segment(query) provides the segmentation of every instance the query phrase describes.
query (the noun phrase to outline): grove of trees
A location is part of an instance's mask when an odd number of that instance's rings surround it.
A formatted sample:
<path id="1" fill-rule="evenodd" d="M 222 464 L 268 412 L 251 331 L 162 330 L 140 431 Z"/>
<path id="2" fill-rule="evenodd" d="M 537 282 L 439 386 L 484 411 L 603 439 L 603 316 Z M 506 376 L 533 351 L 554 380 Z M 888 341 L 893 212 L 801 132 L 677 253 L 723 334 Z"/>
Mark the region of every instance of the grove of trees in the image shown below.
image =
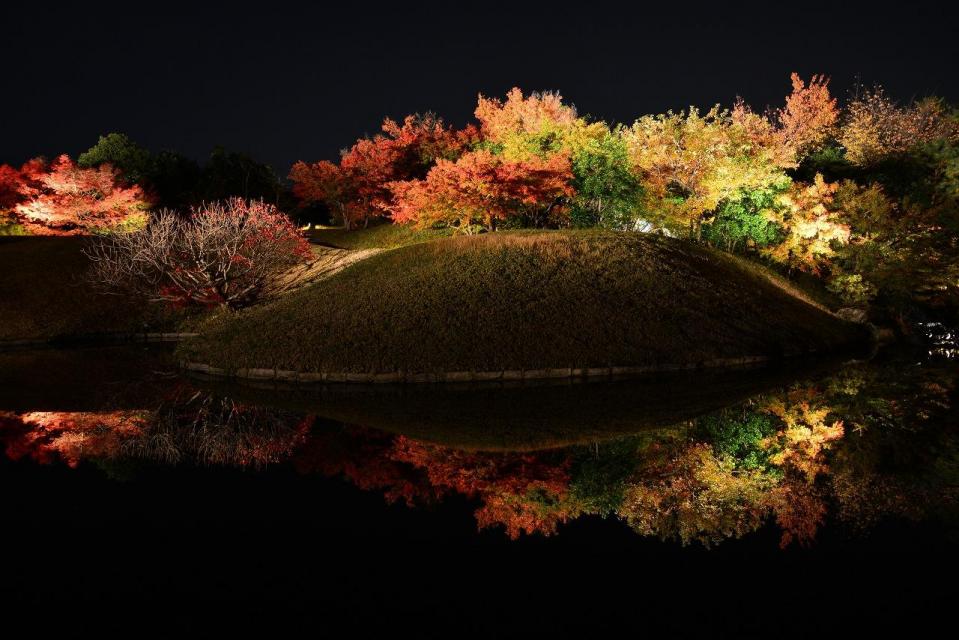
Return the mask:
<path id="1" fill-rule="evenodd" d="M 804 80 L 795 73 L 782 106 L 758 112 L 740 100 L 733 105 L 641 116 L 630 125 L 615 125 L 582 116 L 556 92 L 525 94 L 515 87 L 502 99 L 479 96 L 474 123 L 458 129 L 431 113 L 384 120 L 380 134 L 359 139 L 335 161 L 297 162 L 289 171 L 289 187 L 271 169 L 242 154 L 217 148 L 204 165 L 170 151 L 152 153 L 120 133 L 107 134 L 75 161 L 64 155 L 51 162 L 37 158 L 19 167 L 0 165 L 0 233 L 89 234 L 130 231 L 146 224 L 151 211 L 188 209 L 232 197 L 262 201 L 294 214 L 318 208 L 348 229 L 386 222 L 475 233 L 515 228 L 593 227 L 663 233 L 765 261 L 793 275 L 805 273 L 820 280 L 843 306 L 888 310 L 897 315 L 908 309 L 959 309 L 959 116 L 953 107 L 934 97 L 898 104 L 880 88 L 859 90 L 841 105 L 823 75 Z"/>
<path id="2" fill-rule="evenodd" d="M 641 117 L 628 127 L 584 118 L 556 92 L 525 94 L 513 88 L 503 100 L 479 96 L 475 123 L 457 131 L 432 114 L 407 117 L 401 125 L 387 118 L 381 134 L 360 140 L 343 152 L 339 162 L 296 163 L 289 177 L 302 203 L 323 203 L 348 228 L 378 219 L 425 228 L 450 227 L 463 234 L 519 227 L 549 228 L 589 227 L 660 232 L 744 254 L 777 265 L 789 273 L 805 272 L 822 280 L 843 305 L 864 307 L 873 301 L 896 311 L 917 306 L 959 309 L 959 114 L 941 100 L 931 98 L 898 105 L 879 88 L 857 92 L 841 109 L 824 76 L 814 76 L 807 82 L 794 73 L 783 106 L 758 113 L 740 100 L 730 109 L 689 110 Z"/>

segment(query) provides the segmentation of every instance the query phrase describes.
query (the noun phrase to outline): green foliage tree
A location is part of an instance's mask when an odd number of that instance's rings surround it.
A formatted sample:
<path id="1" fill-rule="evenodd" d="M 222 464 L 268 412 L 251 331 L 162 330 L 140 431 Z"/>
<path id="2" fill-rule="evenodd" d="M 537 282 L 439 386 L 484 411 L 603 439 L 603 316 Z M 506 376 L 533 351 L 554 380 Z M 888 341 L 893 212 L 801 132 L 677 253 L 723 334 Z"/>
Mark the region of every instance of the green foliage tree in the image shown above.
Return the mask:
<path id="1" fill-rule="evenodd" d="M 123 178 L 130 182 L 142 185 L 146 182 L 150 182 L 155 172 L 154 158 L 149 151 L 139 146 L 125 134 L 113 132 L 100 137 L 97 143 L 85 152 L 78 156 L 77 165 L 82 168 L 95 168 L 103 164 L 109 164 L 121 172 Z"/>
<path id="2" fill-rule="evenodd" d="M 215 147 L 208 162 L 203 168 L 198 191 L 199 199 L 207 202 L 234 197 L 246 199 L 261 199 L 266 202 L 278 204 L 284 195 L 285 188 L 272 169 L 267 165 L 258 162 L 245 153 L 230 151 L 222 147 Z"/>
<path id="3" fill-rule="evenodd" d="M 784 176 L 780 181 L 765 187 L 742 192 L 740 197 L 727 200 L 721 203 L 712 221 L 703 226 L 703 239 L 715 247 L 732 252 L 747 248 L 761 248 L 783 241 L 783 229 L 770 218 L 770 212 L 779 205 L 779 198 L 792 182 Z"/>
<path id="4" fill-rule="evenodd" d="M 641 212 L 643 193 L 642 185 L 630 169 L 628 149 L 620 132 L 606 130 L 601 136 L 588 138 L 576 147 L 572 155 L 573 187 L 577 191 L 571 202 L 570 217 L 573 226 L 582 227 L 599 226 L 609 228 L 628 228 Z"/>

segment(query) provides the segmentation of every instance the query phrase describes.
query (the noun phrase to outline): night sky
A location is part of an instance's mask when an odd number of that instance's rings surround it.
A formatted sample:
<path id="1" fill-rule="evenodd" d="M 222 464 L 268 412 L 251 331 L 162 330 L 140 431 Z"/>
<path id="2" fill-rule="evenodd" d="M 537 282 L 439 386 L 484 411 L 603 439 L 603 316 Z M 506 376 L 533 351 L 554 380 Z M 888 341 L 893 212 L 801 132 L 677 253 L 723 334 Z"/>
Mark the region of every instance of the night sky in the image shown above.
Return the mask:
<path id="1" fill-rule="evenodd" d="M 383 117 L 432 110 L 458 126 L 471 120 L 477 94 L 500 96 L 514 85 L 529 90 L 557 89 L 583 113 L 614 122 L 630 122 L 640 115 L 693 106 L 730 105 L 738 93 L 756 108 L 780 104 L 789 87 L 789 72 L 830 74 L 834 93 L 843 98 L 858 79 L 867 86 L 879 81 L 900 100 L 934 93 L 959 103 L 957 18 L 945 4 L 887 10 L 840 7 L 840 3 L 766 3 L 733 11 L 716 2 L 706 11 L 684 2 L 662 3 L 677 9 L 618 8 L 591 1 L 574 10 L 557 5 L 523 9 L 516 3 L 461 3 L 458 8 L 394 3 L 392 9 L 375 9 L 362 2 L 343 3 L 353 8 L 292 9 L 273 2 L 268 15 L 249 12 L 238 4 L 210 7 L 197 3 L 147 12 L 130 3 L 125 13 L 85 3 L 82 8 L 3 9 L 6 96 L 0 103 L 0 162 L 19 163 L 34 155 L 76 154 L 91 146 L 101 134 L 119 130 L 152 150 L 173 149 L 203 160 L 215 144 L 250 154 L 285 175 L 293 161 L 331 158 L 363 133 L 375 133 Z"/>

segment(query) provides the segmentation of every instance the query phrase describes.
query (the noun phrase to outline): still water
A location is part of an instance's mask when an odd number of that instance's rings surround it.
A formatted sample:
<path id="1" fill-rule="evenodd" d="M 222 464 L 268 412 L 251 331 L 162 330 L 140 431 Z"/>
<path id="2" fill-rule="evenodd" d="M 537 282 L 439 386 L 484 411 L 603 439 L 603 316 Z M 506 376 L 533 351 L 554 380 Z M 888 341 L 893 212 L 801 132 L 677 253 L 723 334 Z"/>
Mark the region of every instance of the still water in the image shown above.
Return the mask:
<path id="1" fill-rule="evenodd" d="M 32 560 L 15 565 L 24 580 L 37 576 L 34 561 L 61 569 L 80 563 L 79 583 L 43 584 L 41 591 L 78 597 L 119 590 L 114 575 L 129 581 L 127 562 L 150 567 L 150 577 L 177 565 L 165 584 L 234 596 L 243 576 L 261 576 L 266 566 L 314 563 L 309 582 L 338 575 L 338 607 L 350 601 L 407 602 L 398 593 L 357 591 L 358 576 L 377 574 L 370 564 L 428 551 L 405 576 L 445 574 L 450 588 L 483 573 L 469 558 L 494 558 L 500 568 L 541 560 L 524 579 L 542 586 L 557 579 L 553 544 L 572 545 L 582 554 L 615 553 L 617 560 L 642 558 L 648 572 L 658 561 L 708 567 L 713 558 L 762 558 L 768 563 L 869 549 L 887 552 L 932 548 L 946 561 L 959 535 L 959 436 L 956 401 L 957 370 L 948 338 L 933 327 L 935 345 L 763 369 L 663 375 L 640 379 L 505 385 L 285 388 L 228 385 L 179 375 L 168 349 L 134 347 L 6 352 L 0 355 L 0 438 L 6 547 Z M 434 602 L 457 598 L 432 579 L 421 578 Z M 130 588 L 137 594 L 152 583 L 141 574 Z M 195 570 L 217 559 L 225 564 L 214 572 Z M 586 569 L 565 567 L 580 582 Z M 273 593 L 257 579 L 257 593 Z"/>

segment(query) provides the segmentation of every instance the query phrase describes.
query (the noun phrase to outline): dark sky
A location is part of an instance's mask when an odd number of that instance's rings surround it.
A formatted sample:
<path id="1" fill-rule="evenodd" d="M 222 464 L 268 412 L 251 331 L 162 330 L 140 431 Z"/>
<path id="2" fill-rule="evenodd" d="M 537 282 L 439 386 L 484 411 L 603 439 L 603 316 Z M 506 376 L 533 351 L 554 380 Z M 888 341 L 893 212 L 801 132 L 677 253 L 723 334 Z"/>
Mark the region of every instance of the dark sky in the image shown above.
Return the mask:
<path id="1" fill-rule="evenodd" d="M 883 10 L 880 3 L 851 8 L 836 1 L 830 4 L 769 2 L 733 9 L 717 1 L 701 11 L 688 2 L 662 2 L 659 9 L 625 8 L 581 1 L 574 10 L 561 3 L 525 8 L 520 3 L 466 2 L 447 7 L 393 3 L 389 10 L 356 1 L 298 10 L 278 2 L 260 2 L 256 13 L 238 3 L 214 6 L 194 2 L 181 8 L 165 2 L 162 10 L 144 10 L 130 2 L 123 13 L 86 3 L 80 8 L 3 9 L 6 94 L 0 102 L 0 162 L 18 163 L 34 155 L 75 154 L 91 146 L 100 134 L 120 130 L 151 149 L 171 148 L 202 160 L 216 144 L 252 154 L 285 175 L 292 161 L 331 158 L 363 133 L 375 133 L 382 118 L 431 109 L 459 126 L 471 119 L 477 93 L 500 96 L 513 85 L 529 90 L 557 89 L 583 113 L 616 122 L 628 122 L 645 113 L 731 102 L 738 93 L 757 108 L 780 103 L 789 88 L 788 73 L 825 73 L 833 77 L 834 93 L 844 97 L 858 77 L 865 85 L 879 82 L 901 100 L 933 93 L 959 103 L 959 36 L 948 3 Z"/>

